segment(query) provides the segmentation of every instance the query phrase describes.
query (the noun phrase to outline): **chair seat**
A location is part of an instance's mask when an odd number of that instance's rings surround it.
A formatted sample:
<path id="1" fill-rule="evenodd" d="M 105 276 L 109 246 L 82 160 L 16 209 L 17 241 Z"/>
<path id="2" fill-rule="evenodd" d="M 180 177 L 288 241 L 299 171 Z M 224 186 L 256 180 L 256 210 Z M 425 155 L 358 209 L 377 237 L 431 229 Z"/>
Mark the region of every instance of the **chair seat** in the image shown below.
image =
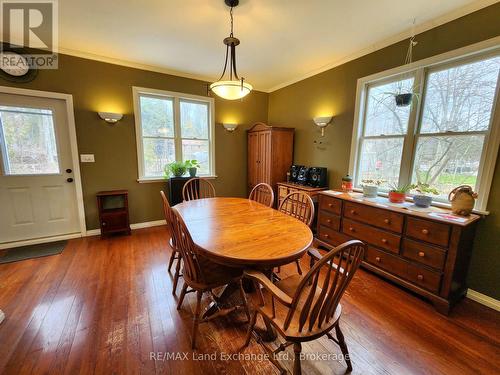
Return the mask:
<path id="1" fill-rule="evenodd" d="M 342 309 L 339 303 L 332 318 L 324 322 L 319 328 L 316 322 L 310 331 L 309 326 L 307 322 L 299 333 L 299 321 L 301 312 L 304 307 L 305 300 L 299 302 L 291 322 L 286 331 L 283 331 L 282 328 L 286 319 L 289 309 L 281 304 L 280 302 L 275 300 L 275 317 L 272 318 L 273 314 L 271 298 L 271 294 L 264 289 L 262 291 L 265 303 L 263 307 L 259 307 L 260 311 L 266 316 L 273 325 L 287 340 L 300 341 L 307 341 L 323 335 L 334 327 L 340 317 Z M 302 279 L 300 275 L 292 275 L 274 284 L 292 299 Z M 322 290 L 320 287 L 316 287 L 314 301 Z M 308 294 L 313 285 L 305 285 L 305 293 Z"/>

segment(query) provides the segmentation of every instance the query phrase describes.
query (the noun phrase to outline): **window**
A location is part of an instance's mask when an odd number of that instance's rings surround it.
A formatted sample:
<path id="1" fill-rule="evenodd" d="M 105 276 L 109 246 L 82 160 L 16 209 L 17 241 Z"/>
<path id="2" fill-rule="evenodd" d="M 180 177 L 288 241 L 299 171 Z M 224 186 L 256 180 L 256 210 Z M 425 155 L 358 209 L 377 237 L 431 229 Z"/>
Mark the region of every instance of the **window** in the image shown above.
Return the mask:
<path id="1" fill-rule="evenodd" d="M 56 137 L 54 126 L 52 110 L 48 109 L 26 108 L 22 107 L 0 106 L 0 146 L 3 163 L 3 168 L 5 175 L 33 175 L 56 174 L 60 174 Z"/>
<path id="2" fill-rule="evenodd" d="M 485 210 L 498 146 L 498 131 L 493 127 L 498 92 L 500 65 L 500 50 L 452 61 L 440 62 L 423 61 L 415 70 L 394 74 L 394 70 L 358 80 L 357 125 L 353 132 L 353 144 L 350 169 L 354 176 L 356 187 L 360 187 L 363 180 L 383 179 L 381 190 L 386 191 L 393 185 L 424 183 L 429 184 L 438 189 L 441 194 L 433 199 L 445 203 L 449 193 L 454 187 L 464 184 L 473 186 L 480 195 L 475 209 Z M 397 106 L 393 93 L 408 92 L 416 93 L 412 104 L 407 106 Z"/>
<path id="3" fill-rule="evenodd" d="M 200 165 L 198 174 L 202 176 L 214 175 L 214 160 L 213 133 L 214 122 L 213 118 L 214 110 L 214 99 L 178 93 L 169 92 L 133 87 L 134 98 L 139 169 L 139 180 L 151 180 L 163 178 L 165 165 L 174 161 L 197 160 Z"/>

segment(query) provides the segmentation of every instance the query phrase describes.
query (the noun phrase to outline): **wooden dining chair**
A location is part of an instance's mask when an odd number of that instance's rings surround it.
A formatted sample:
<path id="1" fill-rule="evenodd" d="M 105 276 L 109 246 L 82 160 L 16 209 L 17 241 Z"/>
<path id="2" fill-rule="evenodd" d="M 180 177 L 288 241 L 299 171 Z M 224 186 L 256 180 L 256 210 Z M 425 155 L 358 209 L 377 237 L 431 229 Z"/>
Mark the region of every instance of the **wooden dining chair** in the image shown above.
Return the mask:
<path id="1" fill-rule="evenodd" d="M 287 195 L 281 202 L 278 208 L 278 210 L 297 219 L 301 221 L 310 227 L 312 223 L 314 216 L 314 210 L 315 212 L 314 204 L 310 196 L 301 192 L 292 192 Z M 298 273 L 302 276 L 302 272 L 299 260 L 295 261 Z M 278 267 L 278 272 L 280 271 L 280 267 Z"/>
<path id="2" fill-rule="evenodd" d="M 268 324 L 273 326 L 286 341 L 274 350 L 263 345 L 271 360 L 283 373 L 285 370 L 274 356 L 292 344 L 295 355 L 293 370 L 293 374 L 301 374 L 300 356 L 301 350 L 301 343 L 311 341 L 325 335 L 339 345 L 347 365 L 348 371 L 352 371 L 352 365 L 350 360 L 347 346 L 339 324 L 341 309 L 340 301 L 362 260 L 367 246 L 360 241 L 352 240 L 333 249 L 319 260 L 304 277 L 297 275 L 290 276 L 274 284 L 261 272 L 254 270 L 245 271 L 244 276 L 254 281 L 259 291 L 261 285 L 263 289 L 260 299 L 260 306 L 253 312 L 244 347 L 248 346 L 259 313 Z M 331 334 L 331 329 L 335 329 L 335 337 Z M 280 303 L 275 305 L 275 300 Z"/>
<path id="3" fill-rule="evenodd" d="M 250 315 L 245 294 L 242 283 L 242 269 L 223 266 L 211 261 L 199 253 L 196 249 L 190 234 L 180 214 L 174 208 L 170 211 L 174 228 L 174 238 L 182 257 L 184 265 L 183 270 L 183 276 L 184 282 L 178 304 L 177 309 L 181 308 L 186 293 L 193 292 L 197 292 L 197 300 L 193 322 L 192 335 L 192 348 L 196 348 L 196 337 L 199 323 L 206 322 L 220 316 L 224 316 L 240 308 L 244 309 L 248 320 L 250 320 Z M 213 301 L 216 302 L 217 298 L 212 290 L 229 284 L 234 283 L 239 284 L 239 291 L 242 302 L 241 304 L 226 308 L 219 307 L 219 311 L 203 319 L 200 315 L 201 305 L 201 301 L 203 294 L 208 292 Z"/>
<path id="4" fill-rule="evenodd" d="M 252 190 L 249 196 L 249 199 L 260 203 L 268 207 L 273 207 L 274 201 L 274 192 L 272 188 L 269 184 L 265 183 L 258 183 Z"/>
<path id="5" fill-rule="evenodd" d="M 187 181 L 183 187 L 182 192 L 183 200 L 187 201 L 206 198 L 211 198 L 215 197 L 215 189 L 213 185 L 209 180 L 202 178 L 192 178 Z"/>
<path id="6" fill-rule="evenodd" d="M 177 259 L 175 272 L 174 277 L 172 294 L 175 295 L 178 281 L 181 276 L 181 269 L 182 259 L 181 254 L 178 249 L 173 235 L 173 229 L 174 229 L 170 214 L 171 208 L 168 200 L 164 192 L 160 191 L 161 198 L 162 198 L 164 214 L 170 236 L 169 244 L 172 250 L 168 265 L 168 271 L 169 273 L 173 264 Z"/>

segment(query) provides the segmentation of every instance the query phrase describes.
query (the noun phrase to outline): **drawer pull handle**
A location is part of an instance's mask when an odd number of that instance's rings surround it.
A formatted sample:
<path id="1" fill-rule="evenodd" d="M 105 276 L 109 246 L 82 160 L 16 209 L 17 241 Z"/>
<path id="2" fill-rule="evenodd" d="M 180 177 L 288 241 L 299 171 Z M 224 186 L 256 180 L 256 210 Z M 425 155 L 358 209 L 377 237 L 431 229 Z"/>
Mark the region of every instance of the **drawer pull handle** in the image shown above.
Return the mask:
<path id="1" fill-rule="evenodd" d="M 384 223 L 389 224 L 390 224 L 391 220 L 390 222 L 390 219 L 386 219 L 388 218 L 384 219 Z"/>
<path id="2" fill-rule="evenodd" d="M 381 239 L 382 243 L 386 244 L 388 241 L 387 239 L 383 238 Z"/>
<path id="3" fill-rule="evenodd" d="M 429 234 L 429 230 L 427 229 L 422 229 L 421 232 L 425 235 Z"/>
<path id="4" fill-rule="evenodd" d="M 332 203 L 328 203 L 328 207 L 331 207 L 329 208 L 333 207 L 333 204 Z"/>
<path id="5" fill-rule="evenodd" d="M 350 210 L 350 213 L 353 215 L 357 214 L 356 213 L 356 211 L 354 210 Z"/>
<path id="6" fill-rule="evenodd" d="M 103 221 L 102 226 L 106 226 L 106 222 L 104 222 Z"/>
<path id="7" fill-rule="evenodd" d="M 421 251 L 419 253 L 418 251 L 418 256 L 423 258 L 424 256 L 425 258 L 425 253 Z"/>
<path id="8" fill-rule="evenodd" d="M 351 232 L 355 232 L 355 229 L 353 227 L 349 227 L 349 229 Z"/>
<path id="9" fill-rule="evenodd" d="M 376 262 L 380 262 L 381 260 L 381 258 L 379 257 L 377 257 L 375 258 Z"/>
<path id="10" fill-rule="evenodd" d="M 421 281 L 424 280 L 424 276 L 422 274 L 418 274 L 417 277 L 417 279 Z"/>
<path id="11" fill-rule="evenodd" d="M 325 239 L 326 238 L 329 238 L 329 235 L 328 234 L 324 234 Z"/>
<path id="12" fill-rule="evenodd" d="M 331 219 L 327 219 L 326 221 L 327 223 L 331 223 Z"/>

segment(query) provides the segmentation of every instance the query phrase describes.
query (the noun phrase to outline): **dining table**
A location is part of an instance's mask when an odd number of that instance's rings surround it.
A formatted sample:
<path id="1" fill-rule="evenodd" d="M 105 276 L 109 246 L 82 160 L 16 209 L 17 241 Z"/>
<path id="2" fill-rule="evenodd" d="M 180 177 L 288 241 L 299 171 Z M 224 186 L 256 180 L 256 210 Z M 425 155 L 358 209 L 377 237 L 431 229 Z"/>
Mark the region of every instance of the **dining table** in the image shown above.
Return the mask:
<path id="1" fill-rule="evenodd" d="M 303 256 L 313 241 L 313 235 L 311 230 L 306 224 L 286 214 L 255 201 L 243 198 L 217 197 L 185 201 L 174 206 L 186 224 L 198 252 L 212 261 L 226 266 L 245 269 L 258 269 L 270 274 L 275 267 L 291 263 Z M 209 316 L 218 310 L 217 304 L 223 304 L 238 287 L 229 283 L 218 297 L 218 302 L 214 302 L 205 310 L 204 317 Z M 266 324 L 269 332 L 270 327 Z"/>

